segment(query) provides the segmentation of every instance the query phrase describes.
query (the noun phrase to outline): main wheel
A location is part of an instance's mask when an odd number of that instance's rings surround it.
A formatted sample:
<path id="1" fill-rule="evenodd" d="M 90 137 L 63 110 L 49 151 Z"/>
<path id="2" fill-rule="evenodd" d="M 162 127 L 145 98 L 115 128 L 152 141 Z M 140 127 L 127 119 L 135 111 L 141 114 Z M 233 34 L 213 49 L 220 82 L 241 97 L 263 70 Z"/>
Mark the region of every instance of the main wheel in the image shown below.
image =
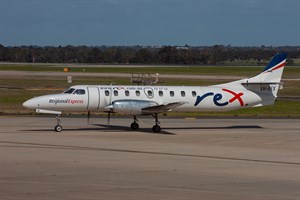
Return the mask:
<path id="1" fill-rule="evenodd" d="M 61 132 L 62 130 L 62 126 L 60 125 L 56 125 L 54 129 L 56 132 Z"/>
<path id="2" fill-rule="evenodd" d="M 134 130 L 139 128 L 139 124 L 135 122 L 131 124 L 131 128 Z"/>
<path id="3" fill-rule="evenodd" d="M 159 133 L 161 131 L 161 127 L 157 125 L 154 125 L 152 129 L 153 131 L 154 132 Z"/>

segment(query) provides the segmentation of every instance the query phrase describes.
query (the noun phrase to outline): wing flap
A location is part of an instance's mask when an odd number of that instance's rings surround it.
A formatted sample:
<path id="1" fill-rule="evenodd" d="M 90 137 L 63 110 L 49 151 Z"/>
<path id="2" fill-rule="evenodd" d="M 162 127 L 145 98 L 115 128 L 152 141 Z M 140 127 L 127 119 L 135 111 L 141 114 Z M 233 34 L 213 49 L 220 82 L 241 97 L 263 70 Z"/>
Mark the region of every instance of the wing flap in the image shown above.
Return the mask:
<path id="1" fill-rule="evenodd" d="M 145 114 L 164 113 L 163 112 L 171 111 L 170 110 L 172 109 L 182 105 L 186 103 L 184 102 L 172 102 L 174 103 L 169 103 L 164 105 L 164 104 L 152 106 L 144 108 L 142 108 L 142 112 Z"/>

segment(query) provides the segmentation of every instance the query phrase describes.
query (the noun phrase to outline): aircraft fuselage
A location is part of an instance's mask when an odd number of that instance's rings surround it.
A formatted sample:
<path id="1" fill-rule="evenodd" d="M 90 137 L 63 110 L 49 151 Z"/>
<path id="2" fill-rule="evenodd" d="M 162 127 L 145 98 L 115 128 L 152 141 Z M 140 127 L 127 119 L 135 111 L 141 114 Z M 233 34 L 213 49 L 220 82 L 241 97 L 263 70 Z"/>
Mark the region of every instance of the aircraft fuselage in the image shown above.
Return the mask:
<path id="1" fill-rule="evenodd" d="M 261 99 L 258 95 L 242 87 L 236 88 L 229 88 L 214 86 L 203 87 L 195 86 L 191 87 L 181 86 L 128 86 L 122 85 L 118 86 L 90 85 L 77 85 L 70 88 L 75 90 L 71 93 L 53 94 L 41 96 L 31 99 L 24 103 L 24 106 L 33 109 L 42 109 L 58 111 L 107 111 L 107 105 L 108 106 L 117 101 L 127 100 L 126 102 L 138 103 L 145 104 L 140 106 L 141 108 L 158 105 L 165 105 L 174 102 L 184 102 L 181 106 L 176 107 L 171 110 L 178 111 L 222 111 L 233 110 L 243 108 L 252 107 L 260 103 Z M 125 111 L 127 106 L 129 110 L 130 104 L 123 103 L 124 109 Z M 139 106 L 134 106 L 138 108 Z"/>

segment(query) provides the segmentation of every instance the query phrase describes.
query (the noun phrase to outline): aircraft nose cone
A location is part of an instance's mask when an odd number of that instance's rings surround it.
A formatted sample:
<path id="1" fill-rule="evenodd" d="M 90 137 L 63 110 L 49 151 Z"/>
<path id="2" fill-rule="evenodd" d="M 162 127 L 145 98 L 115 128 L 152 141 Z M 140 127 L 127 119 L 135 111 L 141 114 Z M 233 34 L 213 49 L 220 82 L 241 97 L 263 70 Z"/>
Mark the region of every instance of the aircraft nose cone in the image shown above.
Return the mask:
<path id="1" fill-rule="evenodd" d="M 29 109 L 35 109 L 37 106 L 34 100 L 32 99 L 30 99 L 26 101 L 23 103 L 23 106 Z"/>

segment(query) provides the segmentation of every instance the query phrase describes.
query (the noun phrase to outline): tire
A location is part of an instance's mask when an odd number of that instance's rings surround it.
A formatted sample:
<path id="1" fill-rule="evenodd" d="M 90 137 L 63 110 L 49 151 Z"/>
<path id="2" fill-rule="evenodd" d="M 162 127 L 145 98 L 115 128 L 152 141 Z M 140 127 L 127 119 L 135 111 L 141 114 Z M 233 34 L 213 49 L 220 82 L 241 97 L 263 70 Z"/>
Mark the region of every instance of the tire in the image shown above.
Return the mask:
<path id="1" fill-rule="evenodd" d="M 138 129 L 139 128 L 139 124 L 135 122 L 131 124 L 131 128 L 134 130 Z"/>
<path id="2" fill-rule="evenodd" d="M 54 129 L 56 132 L 61 132 L 62 130 L 62 126 L 60 125 L 56 125 Z"/>
<path id="3" fill-rule="evenodd" d="M 153 129 L 152 127 L 153 132 L 158 133 L 161 131 L 161 127 L 157 125 L 155 125 L 154 127 L 153 125 Z"/>

